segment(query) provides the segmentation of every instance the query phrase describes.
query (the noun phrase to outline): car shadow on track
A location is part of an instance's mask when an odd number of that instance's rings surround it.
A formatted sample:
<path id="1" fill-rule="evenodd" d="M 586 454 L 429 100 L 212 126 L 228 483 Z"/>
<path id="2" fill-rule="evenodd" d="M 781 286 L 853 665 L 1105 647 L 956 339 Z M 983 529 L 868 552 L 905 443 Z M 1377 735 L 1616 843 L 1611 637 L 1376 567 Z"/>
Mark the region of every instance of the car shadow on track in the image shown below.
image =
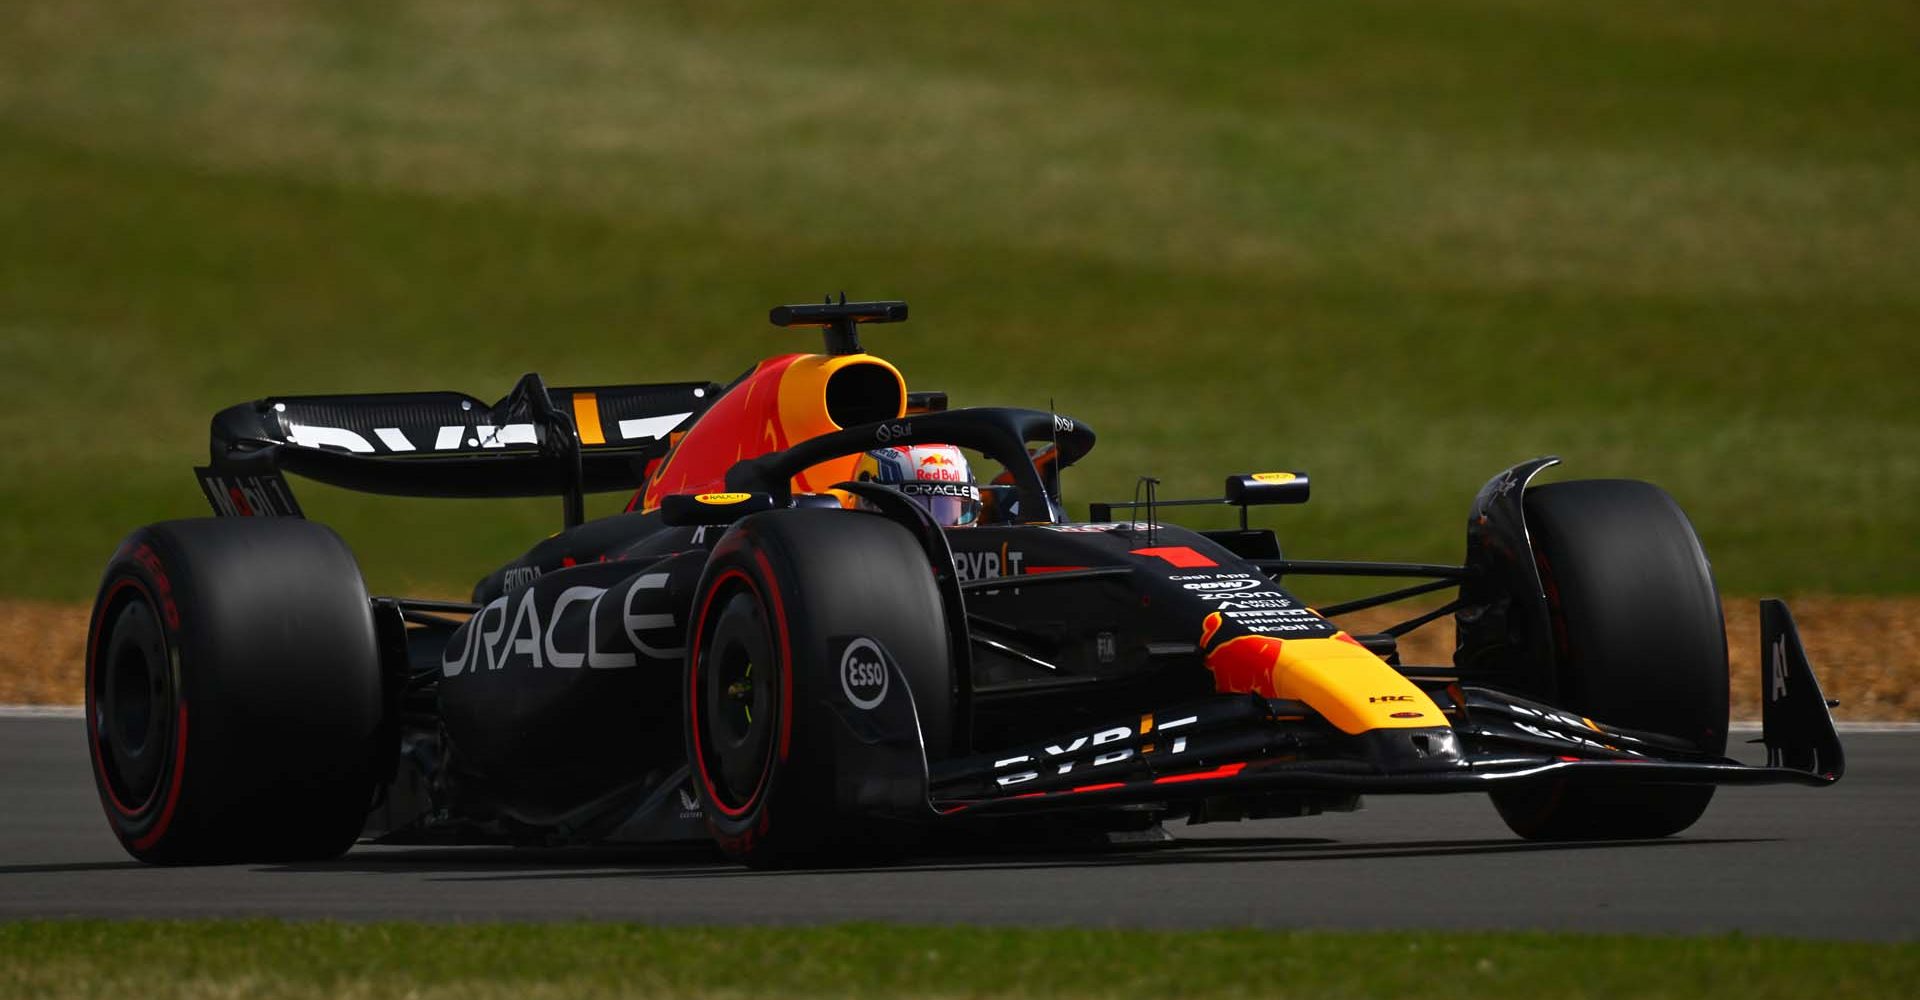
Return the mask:
<path id="1" fill-rule="evenodd" d="M 905 874 L 1083 868 L 1409 859 L 1606 850 L 1661 850 L 1766 842 L 1769 838 L 1707 838 L 1543 843 L 1507 840 L 1397 841 L 1372 843 L 1310 838 L 1210 838 L 1154 844 L 1060 850 L 1030 848 L 961 854 L 928 852 L 897 860 L 855 865 L 832 865 L 774 870 L 751 869 L 720 860 L 706 847 L 663 849 L 606 849 L 424 848 L 354 852 L 334 862 L 273 866 L 266 870 L 290 872 L 426 873 L 448 882 L 490 882 L 634 879 L 786 878 L 827 874 Z"/>
<path id="2" fill-rule="evenodd" d="M 0 876 L 24 874 L 49 874 L 125 870 L 135 870 L 148 869 L 153 866 L 129 859 L 120 861 L 106 862 L 82 862 L 14 865 L 0 865 Z"/>
<path id="3" fill-rule="evenodd" d="M 1268 862 L 1317 862 L 1514 854 L 1601 849 L 1634 850 L 1756 842 L 1747 838 L 1549 843 L 1498 841 L 1454 841 L 1367 843 L 1288 839 L 1246 839 L 1215 839 L 1095 853 L 1043 853 L 959 859 L 918 859 L 889 864 L 774 870 L 731 868 L 725 873 L 737 877 L 788 877 L 807 874 L 981 872 L 1002 870 L 1229 864 Z M 713 874 L 670 871 L 646 872 L 648 877 L 663 879 L 709 877 Z M 496 876 L 500 881 L 539 876 Z"/>
<path id="4" fill-rule="evenodd" d="M 479 872 L 549 874 L 554 878 L 587 873 L 642 874 L 657 869 L 697 874 L 729 872 L 738 869 L 709 844 L 619 847 L 532 847 L 484 846 L 360 847 L 333 861 L 263 865 L 263 870 L 282 872 L 307 872 L 410 873 L 415 874 Z"/>

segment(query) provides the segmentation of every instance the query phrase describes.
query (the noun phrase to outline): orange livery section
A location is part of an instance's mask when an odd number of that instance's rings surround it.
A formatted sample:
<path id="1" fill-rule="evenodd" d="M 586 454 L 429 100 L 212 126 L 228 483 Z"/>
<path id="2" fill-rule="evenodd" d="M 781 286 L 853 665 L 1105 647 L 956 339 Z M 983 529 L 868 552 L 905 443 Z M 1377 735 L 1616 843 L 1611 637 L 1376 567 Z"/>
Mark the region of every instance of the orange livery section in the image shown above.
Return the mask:
<path id="1" fill-rule="evenodd" d="M 898 418 L 906 412 L 907 396 L 904 379 L 896 368 L 885 360 L 866 354 L 790 354 L 763 361 L 734 385 L 684 433 L 643 491 L 642 510 L 655 510 L 666 494 L 724 492 L 726 471 L 736 462 L 791 447 L 799 442 L 863 423 Z M 793 488 L 798 492 L 822 493 L 834 484 L 852 478 L 859 455 L 840 457 L 809 468 L 794 477 Z"/>
<path id="2" fill-rule="evenodd" d="M 1205 663 L 1214 676 L 1216 690 L 1229 693 L 1248 693 L 1303 702 L 1346 734 L 1357 734 L 1375 729 L 1432 727 L 1447 724 L 1438 706 L 1419 688 L 1344 632 L 1329 638 L 1284 638 L 1255 634 L 1228 637 L 1206 651 Z M 1220 614 L 1208 614 L 1202 637 L 1203 648 L 1219 636 Z"/>

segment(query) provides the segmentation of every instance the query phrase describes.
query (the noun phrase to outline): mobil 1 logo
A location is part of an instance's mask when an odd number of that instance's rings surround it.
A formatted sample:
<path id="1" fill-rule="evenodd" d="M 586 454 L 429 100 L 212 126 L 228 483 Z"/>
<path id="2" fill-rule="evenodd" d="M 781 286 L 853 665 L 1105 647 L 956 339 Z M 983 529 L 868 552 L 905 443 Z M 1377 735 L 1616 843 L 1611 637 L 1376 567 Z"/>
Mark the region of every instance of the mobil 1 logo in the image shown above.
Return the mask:
<path id="1" fill-rule="evenodd" d="M 887 696 L 890 683 L 890 675 L 885 654 L 878 642 L 866 636 L 855 636 L 835 639 L 837 672 L 843 692 L 852 706 L 864 710 L 871 710 L 879 706 Z"/>
<path id="2" fill-rule="evenodd" d="M 1241 579 L 1214 579 L 1183 583 L 1182 588 L 1189 591 L 1196 591 L 1206 594 L 1234 592 L 1251 590 L 1263 586 L 1264 581 L 1250 578 Z"/>

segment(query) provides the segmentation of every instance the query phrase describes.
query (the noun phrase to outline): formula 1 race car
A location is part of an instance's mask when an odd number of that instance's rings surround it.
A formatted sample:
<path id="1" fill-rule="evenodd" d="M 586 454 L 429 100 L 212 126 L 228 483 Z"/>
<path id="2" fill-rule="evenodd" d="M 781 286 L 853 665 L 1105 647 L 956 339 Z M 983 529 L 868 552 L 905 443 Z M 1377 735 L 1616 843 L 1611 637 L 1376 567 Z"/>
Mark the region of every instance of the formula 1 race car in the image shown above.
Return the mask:
<path id="1" fill-rule="evenodd" d="M 90 623 L 85 726 L 97 785 L 112 829 L 134 858 L 163 863 L 332 858 L 363 836 L 387 843 L 646 843 L 708 840 L 747 864 L 806 864 L 860 850 L 907 851 L 945 836 L 1158 836 L 1161 823 L 1300 815 L 1355 807 L 1362 793 L 1485 792 L 1517 835 L 1539 839 L 1643 838 L 1686 830 L 1721 783 L 1837 782 L 1844 755 L 1785 605 L 1763 603 L 1763 767 L 1728 760 L 1728 664 L 1718 597 L 1701 544 L 1672 498 L 1651 484 L 1614 480 L 1529 484 L 1554 458 L 1526 461 L 1494 477 L 1471 503 L 1462 565 L 1288 560 L 1272 531 L 1246 526 L 1249 507 L 1306 501 L 1310 479 L 1298 471 L 1229 475 L 1220 499 L 1135 501 L 1092 505 L 1086 523 L 1066 519 L 1059 480 L 1095 443 L 1085 423 L 1048 410 L 948 407 L 944 392 L 909 392 L 897 368 L 860 348 L 859 325 L 905 319 L 904 302 L 852 303 L 775 308 L 775 325 L 823 328 L 826 352 L 771 357 L 733 381 L 550 388 L 532 374 L 495 405 L 456 392 L 272 397 L 223 409 L 212 421 L 212 462 L 196 473 L 218 517 L 153 524 L 131 533 L 108 565 Z M 478 582 L 470 603 L 368 596 L 353 555 L 334 531 L 302 517 L 285 472 L 360 491 L 412 497 L 563 497 L 564 529 Z M 1001 467 L 993 477 L 902 483 L 860 474 L 876 449 L 912 454 L 927 446 L 973 452 Z M 1374 597 L 1309 608 L 1289 585 L 1313 574 L 1420 580 Z M 1445 590 L 1457 597 L 1378 634 L 1351 634 L 1336 623 L 1344 613 Z M 1452 664 L 1403 664 L 1396 640 L 1449 614 L 1458 628 Z M 1238 507 L 1239 528 L 1199 531 L 1160 522 L 1163 511 L 1197 502 Z M 585 494 L 634 490 L 626 513 L 586 521 Z M 936 516 L 930 494 L 967 501 L 967 524 Z"/>

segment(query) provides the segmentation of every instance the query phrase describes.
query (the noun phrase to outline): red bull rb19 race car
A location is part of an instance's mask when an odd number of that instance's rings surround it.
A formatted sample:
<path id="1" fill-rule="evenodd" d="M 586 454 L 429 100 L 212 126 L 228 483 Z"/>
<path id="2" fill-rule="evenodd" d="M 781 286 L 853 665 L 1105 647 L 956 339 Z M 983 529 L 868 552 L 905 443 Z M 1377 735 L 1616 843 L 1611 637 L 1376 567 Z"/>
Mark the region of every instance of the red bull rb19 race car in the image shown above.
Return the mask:
<path id="1" fill-rule="evenodd" d="M 1088 521 L 1067 518 L 1060 480 L 1095 444 L 1086 423 L 1047 409 L 948 407 L 944 392 L 909 391 L 897 368 L 860 347 L 860 326 L 906 319 L 905 303 L 841 302 L 773 309 L 775 325 L 823 330 L 825 350 L 766 359 L 729 382 L 550 387 L 532 374 L 496 404 L 453 392 L 267 397 L 215 415 L 210 464 L 195 471 L 217 516 L 138 528 L 109 562 L 92 615 L 87 651 L 87 740 L 106 818 L 131 856 L 159 864 L 333 857 L 359 842 L 537 844 L 707 842 L 749 865 L 805 864 L 877 849 L 905 853 L 948 837 L 1153 835 L 1168 821 L 1204 822 L 1354 809 L 1364 793 L 1486 793 L 1516 835 L 1541 840 L 1662 837 L 1687 829 L 1722 784 L 1837 782 L 1845 763 L 1826 702 L 1782 603 L 1762 606 L 1764 767 L 1729 760 L 1727 644 L 1708 560 L 1681 509 L 1654 485 L 1622 480 L 1532 482 L 1555 458 L 1528 460 L 1495 476 L 1471 501 L 1460 565 L 1290 560 L 1272 530 L 1248 526 L 1249 508 L 1305 502 L 1311 480 L 1298 471 L 1232 474 L 1219 498 L 1134 501 L 1091 505 Z M 369 493 L 422 497 L 558 496 L 565 528 L 478 581 L 469 603 L 371 595 L 340 536 L 303 516 L 286 473 Z M 1299 581 L 1330 575 L 1409 581 L 1372 597 L 1310 607 L 1294 593 Z M 1451 598 L 1384 631 L 1355 634 L 1339 624 L 1352 611 L 1432 594 Z M 1448 615 L 1458 631 L 1452 663 L 1404 663 L 1398 640 Z M 1239 527 L 1190 531 L 1163 518 L 1194 503 L 1238 507 Z M 626 512 L 587 521 L 586 494 L 630 490 Z M 997 471 L 975 480 L 966 456 Z"/>

